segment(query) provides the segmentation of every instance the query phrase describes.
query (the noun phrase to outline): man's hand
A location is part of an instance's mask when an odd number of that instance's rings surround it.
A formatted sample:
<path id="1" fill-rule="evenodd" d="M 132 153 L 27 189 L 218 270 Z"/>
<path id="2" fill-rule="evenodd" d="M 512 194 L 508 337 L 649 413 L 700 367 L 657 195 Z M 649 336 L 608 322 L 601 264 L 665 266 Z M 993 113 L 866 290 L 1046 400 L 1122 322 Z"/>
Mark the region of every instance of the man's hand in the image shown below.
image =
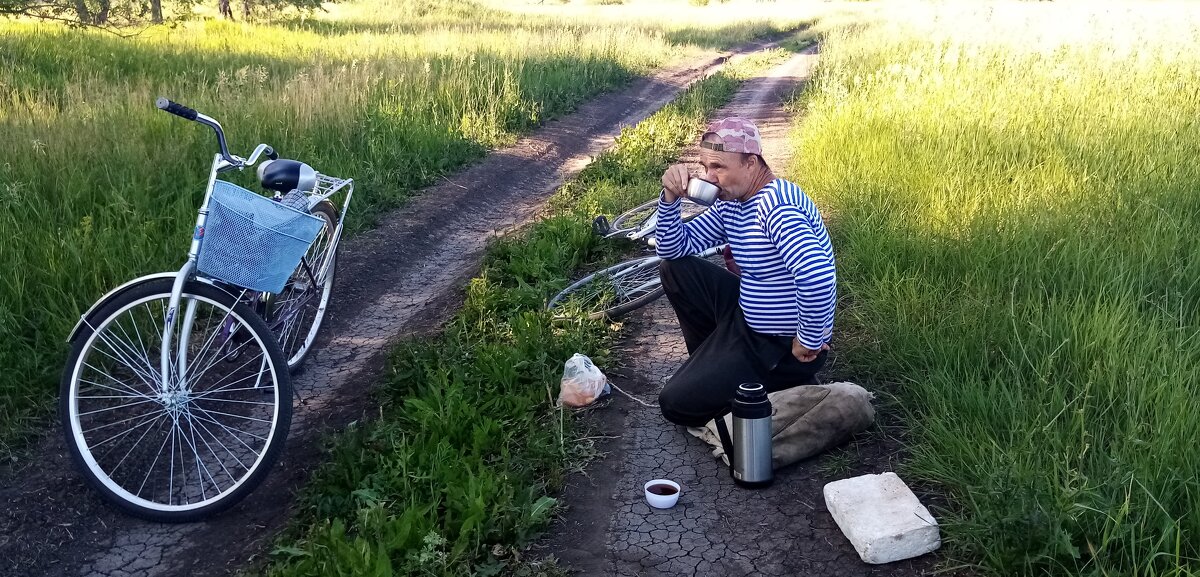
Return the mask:
<path id="1" fill-rule="evenodd" d="M 821 351 L 829 350 L 828 344 L 822 344 L 820 348 L 816 350 L 812 350 L 805 347 L 801 344 L 798 339 L 794 337 L 792 344 L 792 354 L 800 361 L 805 363 L 814 361 Z"/>
<path id="2" fill-rule="evenodd" d="M 669 167 L 662 176 L 662 183 L 664 191 L 664 199 L 668 202 L 674 202 L 676 198 L 686 196 L 686 191 L 690 176 L 686 164 L 676 164 Z"/>

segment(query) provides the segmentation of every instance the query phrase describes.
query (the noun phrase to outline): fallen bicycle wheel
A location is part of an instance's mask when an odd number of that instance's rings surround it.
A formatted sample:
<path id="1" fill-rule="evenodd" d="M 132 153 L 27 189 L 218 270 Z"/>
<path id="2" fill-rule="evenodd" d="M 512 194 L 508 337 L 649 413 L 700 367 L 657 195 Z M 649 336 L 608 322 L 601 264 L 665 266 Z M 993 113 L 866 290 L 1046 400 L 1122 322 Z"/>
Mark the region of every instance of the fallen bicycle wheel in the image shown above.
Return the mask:
<path id="1" fill-rule="evenodd" d="M 637 239 L 653 233 L 653 229 L 657 218 L 658 199 L 653 199 L 629 210 L 614 218 L 609 226 L 605 236 L 624 236 Z M 682 221 L 686 222 L 698 216 L 708 208 L 684 198 L 680 208 Z M 647 234 L 637 235 L 643 231 Z"/>
<path id="2" fill-rule="evenodd" d="M 581 316 L 591 319 L 607 318 L 616 319 L 653 301 L 663 295 L 659 274 L 659 263 L 663 260 L 655 255 L 626 261 L 589 275 L 567 287 L 549 301 L 547 308 L 555 318 L 569 318 Z"/>

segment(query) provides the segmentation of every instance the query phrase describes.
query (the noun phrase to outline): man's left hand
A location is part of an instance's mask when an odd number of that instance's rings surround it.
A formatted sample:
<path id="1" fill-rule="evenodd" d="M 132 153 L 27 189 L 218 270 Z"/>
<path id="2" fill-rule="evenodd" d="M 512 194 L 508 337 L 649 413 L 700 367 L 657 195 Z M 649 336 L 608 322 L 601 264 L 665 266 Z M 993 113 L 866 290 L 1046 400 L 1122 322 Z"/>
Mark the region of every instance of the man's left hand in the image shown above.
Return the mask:
<path id="1" fill-rule="evenodd" d="M 794 337 L 792 345 L 792 354 L 800 361 L 806 363 L 814 361 L 821 351 L 829 350 L 828 344 L 822 344 L 820 348 L 815 350 L 809 349 L 802 345 L 797 338 Z"/>

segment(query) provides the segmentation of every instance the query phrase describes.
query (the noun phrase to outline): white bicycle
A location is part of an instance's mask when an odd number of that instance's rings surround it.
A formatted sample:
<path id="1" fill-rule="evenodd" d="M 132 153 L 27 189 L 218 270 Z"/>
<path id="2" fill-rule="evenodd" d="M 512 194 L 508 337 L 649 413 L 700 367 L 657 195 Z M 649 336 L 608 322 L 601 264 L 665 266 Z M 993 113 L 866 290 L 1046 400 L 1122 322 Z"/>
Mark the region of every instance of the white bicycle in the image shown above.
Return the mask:
<path id="1" fill-rule="evenodd" d="M 247 159 L 230 154 L 219 122 L 161 97 L 158 108 L 214 129 L 220 150 L 213 160 L 186 261 L 180 270 L 142 276 L 113 289 L 84 313 L 67 340 L 71 348 L 61 382 L 60 413 L 67 446 L 84 477 L 107 501 L 135 516 L 162 522 L 185 522 L 205 518 L 233 506 L 259 485 L 283 449 L 293 413 L 290 371 L 298 368 L 312 347 L 323 320 L 332 289 L 337 249 L 353 190 L 352 180 L 322 175 L 303 162 L 280 159 L 267 144 L 259 144 Z M 276 193 L 272 199 L 217 178 L 221 174 L 253 167 L 262 155 L 270 159 L 257 167 L 261 186 Z M 342 193 L 340 210 L 329 199 Z"/>

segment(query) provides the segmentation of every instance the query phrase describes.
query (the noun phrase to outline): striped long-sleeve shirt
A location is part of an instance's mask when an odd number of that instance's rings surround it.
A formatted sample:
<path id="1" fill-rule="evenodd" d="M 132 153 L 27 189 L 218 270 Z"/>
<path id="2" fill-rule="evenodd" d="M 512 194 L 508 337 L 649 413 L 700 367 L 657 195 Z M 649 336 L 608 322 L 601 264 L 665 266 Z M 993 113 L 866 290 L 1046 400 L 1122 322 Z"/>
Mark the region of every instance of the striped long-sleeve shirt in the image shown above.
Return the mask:
<path id="1" fill-rule="evenodd" d="M 657 255 L 665 259 L 680 258 L 726 242 L 730 244 L 734 260 L 741 271 L 739 302 L 748 325 L 758 333 L 782 336 L 795 335 L 804 347 L 814 350 L 831 341 L 836 296 L 836 276 L 833 249 L 821 216 L 813 201 L 795 184 L 783 179 L 775 179 L 744 202 L 718 201 L 706 212 L 686 223 L 681 220 L 678 200 L 670 204 L 659 198 L 657 233 Z"/>

